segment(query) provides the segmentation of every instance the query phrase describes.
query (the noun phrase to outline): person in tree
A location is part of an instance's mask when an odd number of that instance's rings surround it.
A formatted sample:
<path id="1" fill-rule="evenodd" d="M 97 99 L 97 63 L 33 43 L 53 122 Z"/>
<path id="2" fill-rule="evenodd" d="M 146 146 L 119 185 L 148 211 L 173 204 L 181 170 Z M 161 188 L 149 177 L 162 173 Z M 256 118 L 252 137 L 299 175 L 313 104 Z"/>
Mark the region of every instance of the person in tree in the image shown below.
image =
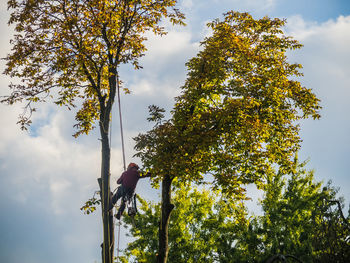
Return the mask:
<path id="1" fill-rule="evenodd" d="M 113 195 L 112 200 L 112 205 L 111 210 L 113 207 L 120 198 L 122 198 L 121 206 L 120 207 L 115 217 L 119 220 L 125 209 L 127 199 L 129 199 L 132 197 L 139 179 L 142 178 L 150 177 L 151 173 L 149 172 L 145 175 L 144 176 L 140 173 L 138 165 L 134 163 L 130 163 L 127 168 L 127 170 L 123 172 L 121 176 L 117 181 L 118 184 L 122 184 L 118 187 L 116 194 Z"/>

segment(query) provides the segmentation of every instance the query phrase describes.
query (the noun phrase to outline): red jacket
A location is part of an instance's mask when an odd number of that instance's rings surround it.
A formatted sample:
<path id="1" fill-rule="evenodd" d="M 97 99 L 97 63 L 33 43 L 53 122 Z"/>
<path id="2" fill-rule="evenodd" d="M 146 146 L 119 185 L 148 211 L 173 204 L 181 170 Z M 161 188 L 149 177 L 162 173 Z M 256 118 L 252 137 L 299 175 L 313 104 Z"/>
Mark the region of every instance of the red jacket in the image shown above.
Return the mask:
<path id="1" fill-rule="evenodd" d="M 122 184 L 122 186 L 133 191 L 135 190 L 137 183 L 140 178 L 143 178 L 150 177 L 150 173 L 148 173 L 144 176 L 141 175 L 139 171 L 134 169 L 130 169 L 122 173 L 121 177 L 117 180 L 118 185 L 119 184 Z"/>

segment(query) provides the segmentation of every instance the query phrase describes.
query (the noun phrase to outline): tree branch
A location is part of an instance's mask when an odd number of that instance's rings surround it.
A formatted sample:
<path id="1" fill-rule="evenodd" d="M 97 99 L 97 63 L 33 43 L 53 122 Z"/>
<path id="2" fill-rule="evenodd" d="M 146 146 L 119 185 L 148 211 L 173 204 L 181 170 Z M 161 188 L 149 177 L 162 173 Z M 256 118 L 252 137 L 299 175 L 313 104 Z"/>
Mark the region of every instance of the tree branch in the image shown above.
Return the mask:
<path id="1" fill-rule="evenodd" d="M 350 230 L 350 225 L 348 221 L 345 217 L 342 210 L 341 204 L 339 200 L 329 200 L 325 199 L 330 203 L 336 203 L 338 207 L 339 212 L 342 219 L 347 228 Z"/>

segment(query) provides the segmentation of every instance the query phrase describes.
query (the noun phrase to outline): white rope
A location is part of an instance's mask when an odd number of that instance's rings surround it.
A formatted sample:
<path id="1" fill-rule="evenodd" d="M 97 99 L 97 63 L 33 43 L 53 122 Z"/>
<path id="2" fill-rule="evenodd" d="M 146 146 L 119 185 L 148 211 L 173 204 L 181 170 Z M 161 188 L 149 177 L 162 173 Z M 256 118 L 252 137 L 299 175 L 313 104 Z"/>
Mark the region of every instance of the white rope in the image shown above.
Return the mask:
<path id="1" fill-rule="evenodd" d="M 117 73 L 117 89 L 118 103 L 119 115 L 120 125 L 120 129 L 122 148 L 123 160 L 123 164 L 124 172 L 126 169 L 125 153 L 124 138 L 123 132 L 122 115 L 121 109 L 120 94 L 119 75 Z M 118 231 L 117 244 L 117 262 L 119 262 L 120 238 L 120 230 L 121 222 L 119 217 Z"/>
<path id="2" fill-rule="evenodd" d="M 120 227 L 121 223 L 119 218 L 118 228 L 118 232 L 117 245 L 117 262 L 119 262 L 119 253 L 120 239 Z"/>
<path id="3" fill-rule="evenodd" d="M 122 146 L 123 160 L 123 164 L 124 172 L 126 169 L 125 153 L 124 140 L 123 130 L 122 117 L 121 107 L 120 96 L 120 88 L 119 81 L 119 77 L 117 74 L 117 86 L 118 104 L 119 112 L 120 128 L 121 138 Z"/>

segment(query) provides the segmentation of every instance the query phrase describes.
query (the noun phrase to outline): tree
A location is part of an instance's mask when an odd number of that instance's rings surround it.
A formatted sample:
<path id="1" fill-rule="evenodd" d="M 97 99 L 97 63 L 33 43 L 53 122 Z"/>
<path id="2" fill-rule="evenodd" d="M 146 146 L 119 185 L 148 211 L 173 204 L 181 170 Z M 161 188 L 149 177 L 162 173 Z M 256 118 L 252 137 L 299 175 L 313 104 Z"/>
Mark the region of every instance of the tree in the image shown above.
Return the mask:
<path id="1" fill-rule="evenodd" d="M 264 197 L 261 202 L 264 213 L 259 219 L 259 226 L 255 228 L 256 235 L 261 237 L 261 254 L 256 256 L 263 262 L 273 255 L 292 255 L 304 262 L 347 262 L 350 258 L 350 244 L 349 240 L 350 232 L 350 228 L 348 228 L 349 218 L 345 218 L 341 211 L 338 207 L 334 207 L 334 204 L 342 204 L 341 199 L 337 198 L 337 190 L 329 184 L 322 187 L 322 183 L 314 181 L 314 175 L 313 171 L 307 171 L 304 167 L 306 163 L 299 163 L 295 161 L 295 173 L 291 174 L 287 181 L 286 175 L 278 173 L 274 176 L 269 177 L 268 182 L 264 188 Z"/>
<path id="2" fill-rule="evenodd" d="M 317 208 L 319 212 L 319 216 L 314 218 L 313 223 L 316 226 L 313 230 L 313 236 L 312 240 L 313 250 L 313 262 L 318 262 L 322 263 L 331 262 L 346 262 L 350 260 L 350 208 L 345 218 L 342 210 L 344 206 L 344 199 L 335 197 L 338 191 L 338 189 L 333 188 L 329 182 L 328 185 L 323 188 L 323 191 L 327 191 L 328 195 L 323 200 L 319 200 Z"/>
<path id="3" fill-rule="evenodd" d="M 336 195 L 337 191 L 329 183 L 325 186 L 314 180 L 313 171 L 306 171 L 304 163 L 299 163 L 295 161 L 295 174 L 286 175 L 279 172 L 273 172 L 267 179 L 268 183 L 262 189 L 264 194 L 261 203 L 264 214 L 257 216 L 250 216 L 243 200 L 229 199 L 223 198 L 222 193 L 218 191 L 201 190 L 194 185 L 190 186 L 179 184 L 174 192 L 173 201 L 176 208 L 173 213 L 169 223 L 169 262 L 282 262 L 286 258 L 295 259 L 290 262 L 348 262 L 350 257 L 350 243 L 349 214 L 346 218 L 337 206 L 339 199 Z M 139 199 L 141 203 L 140 212 L 136 217 L 134 222 L 128 216 L 124 220 L 129 225 L 131 234 L 136 240 L 128 244 L 123 261 L 128 262 L 154 262 L 157 249 L 157 230 L 161 204 L 155 204 Z"/>
<path id="4" fill-rule="evenodd" d="M 176 208 L 173 213 L 169 223 L 169 262 L 189 263 L 202 262 L 226 262 L 221 260 L 226 257 L 227 262 L 233 262 L 228 259 L 237 259 L 237 252 L 239 249 L 235 247 L 235 241 L 238 237 L 248 226 L 248 219 L 247 212 L 242 202 L 236 202 L 223 198 L 219 191 L 212 192 L 207 189 L 200 189 L 195 186 L 181 185 L 174 191 L 173 202 Z M 130 233 L 135 239 L 133 242 L 129 243 L 121 262 L 153 262 L 156 260 L 157 246 L 157 231 L 161 208 L 161 204 L 148 202 L 139 197 L 140 204 L 139 211 L 134 221 L 129 217 L 125 217 L 124 220 L 130 227 Z"/>
<path id="5" fill-rule="evenodd" d="M 246 13 L 231 12 L 226 13 L 223 21 L 216 20 L 208 24 L 213 34 L 202 42 L 202 51 L 187 63 L 188 77 L 182 89 L 182 95 L 176 98 L 176 103 L 170 120 L 162 120 L 159 109 L 152 107 L 150 120 L 157 120 L 154 128 L 148 132 L 137 136 L 135 148 L 145 167 L 153 171 L 155 184 L 162 182 L 162 209 L 159 233 L 159 262 L 164 263 L 167 259 L 167 233 L 170 214 L 173 209 L 171 202 L 171 182 L 176 178 L 180 183 L 188 181 L 201 182 L 205 174 L 213 175 L 213 188 L 222 188 L 226 194 L 244 195 L 244 184 L 255 183 L 259 186 L 264 182 L 264 177 L 277 165 L 285 174 L 293 170 L 293 159 L 300 145 L 298 120 L 309 117 L 319 118 L 319 101 L 310 89 L 304 87 L 294 78 L 302 75 L 299 70 L 302 65 L 288 63 L 286 55 L 287 50 L 301 48 L 301 44 L 284 34 L 281 28 L 286 21 L 266 17 L 256 20 Z"/>
<path id="6" fill-rule="evenodd" d="M 259 225 L 260 232 L 264 232 L 261 236 L 263 251 L 260 256 L 262 260 L 266 260 L 272 256 L 277 254 L 288 255 L 292 255 L 305 262 L 313 262 L 313 247 L 312 240 L 316 227 L 314 219 L 323 215 L 320 209 L 320 202 L 329 196 L 329 191 L 321 189 L 322 183 L 315 183 L 313 172 L 306 171 L 304 167 L 306 163 L 299 164 L 296 159 L 295 166 L 295 172 L 291 174 L 288 182 L 285 175 L 279 172 L 274 176 L 270 175 L 264 188 L 264 197 L 261 202 L 264 213 L 259 220 Z"/>
<path id="7" fill-rule="evenodd" d="M 113 233 L 112 214 L 109 210 L 110 202 L 110 149 L 108 133 L 112 106 L 120 86 L 118 67 L 123 64 L 131 63 L 136 69 L 140 68 L 138 60 L 146 50 L 144 43 L 146 39 L 144 32 L 151 30 L 156 34 L 161 35 L 166 33 L 160 23 L 163 18 L 169 19 L 173 24 L 183 24 L 184 15 L 175 8 L 177 0 L 122 0 L 118 1 L 104 0 L 8 0 L 8 7 L 12 11 L 9 23 L 15 25 L 16 34 L 11 42 L 13 51 L 6 57 L 7 65 L 4 73 L 14 78 L 21 80 L 20 84 L 11 84 L 12 93 L 1 100 L 1 102 L 11 104 L 22 101 L 26 102 L 26 110 L 19 119 L 22 129 L 26 129 L 31 122 L 30 118 L 35 109 L 32 105 L 37 102 L 45 102 L 51 98 L 57 105 L 66 106 L 70 109 L 81 103 L 81 107 L 76 114 L 76 125 L 77 131 L 73 136 L 78 136 L 83 133 L 88 134 L 97 121 L 100 130 L 102 150 L 100 189 L 102 204 L 103 232 L 103 263 L 109 263 L 113 262 L 113 248 L 114 240 Z"/>

